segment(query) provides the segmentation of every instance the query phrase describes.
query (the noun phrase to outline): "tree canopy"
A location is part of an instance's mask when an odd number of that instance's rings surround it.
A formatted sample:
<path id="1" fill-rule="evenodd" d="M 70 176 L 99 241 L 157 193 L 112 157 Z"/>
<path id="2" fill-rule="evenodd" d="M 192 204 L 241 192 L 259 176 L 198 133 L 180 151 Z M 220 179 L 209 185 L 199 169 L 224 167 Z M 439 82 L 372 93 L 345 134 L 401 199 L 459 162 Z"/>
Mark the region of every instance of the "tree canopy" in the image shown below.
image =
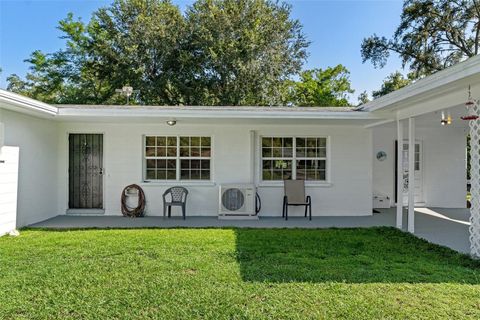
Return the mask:
<path id="1" fill-rule="evenodd" d="M 402 73 L 398 71 L 392 73 L 384 79 L 380 89 L 376 91 L 372 91 L 372 95 L 375 100 L 377 98 L 404 87 L 413 82 L 413 79 L 412 79 L 408 77 L 404 77 Z"/>
<path id="2" fill-rule="evenodd" d="M 348 95 L 354 92 L 349 79 L 349 72 L 342 64 L 324 69 L 314 69 L 301 72 L 299 81 L 292 81 L 287 84 L 288 85 L 286 96 L 287 103 L 300 106 L 349 106 Z"/>
<path id="3" fill-rule="evenodd" d="M 402 60 L 404 68 L 408 66 L 413 78 L 418 78 L 438 71 L 478 54 L 480 47 L 480 4 L 478 0 L 437 0 L 405 0 L 401 17 L 401 21 L 392 38 L 388 39 L 384 36 L 373 35 L 364 39 L 361 48 L 363 61 L 371 61 L 374 66 L 381 68 L 385 66 L 391 53 L 397 53 Z"/>
<path id="4" fill-rule="evenodd" d="M 290 17 L 291 7 L 287 4 L 262 0 L 198 0 L 182 14 L 179 9 L 168 0 L 115 0 L 111 5 L 96 11 L 88 24 L 70 14 L 58 26 L 66 42 L 65 48 L 48 54 L 36 50 L 26 61 L 31 65 L 25 80 L 13 74 L 8 79 L 8 89 L 50 103 L 119 103 L 122 98 L 114 93 L 116 89 L 128 84 L 140 91 L 141 104 L 178 105 L 184 104 L 199 105 L 273 105 L 282 103 L 284 81 L 299 73 L 306 58 L 309 43 L 303 34 L 301 23 Z"/>

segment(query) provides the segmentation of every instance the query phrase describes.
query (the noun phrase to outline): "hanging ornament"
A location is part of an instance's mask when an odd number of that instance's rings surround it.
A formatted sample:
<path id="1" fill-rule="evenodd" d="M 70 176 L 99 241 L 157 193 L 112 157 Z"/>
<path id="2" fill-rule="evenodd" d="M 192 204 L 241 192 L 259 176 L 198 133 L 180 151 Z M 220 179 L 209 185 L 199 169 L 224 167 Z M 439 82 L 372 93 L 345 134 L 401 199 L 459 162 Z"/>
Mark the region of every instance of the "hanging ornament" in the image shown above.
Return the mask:
<path id="1" fill-rule="evenodd" d="M 477 105 L 477 101 L 472 98 L 471 93 L 471 88 L 469 85 L 468 92 L 468 99 L 466 103 L 465 104 L 467 110 L 467 114 L 466 115 L 461 117 L 462 120 L 470 121 L 471 120 L 476 120 L 480 117 L 477 114 L 475 110 L 475 106 Z"/>

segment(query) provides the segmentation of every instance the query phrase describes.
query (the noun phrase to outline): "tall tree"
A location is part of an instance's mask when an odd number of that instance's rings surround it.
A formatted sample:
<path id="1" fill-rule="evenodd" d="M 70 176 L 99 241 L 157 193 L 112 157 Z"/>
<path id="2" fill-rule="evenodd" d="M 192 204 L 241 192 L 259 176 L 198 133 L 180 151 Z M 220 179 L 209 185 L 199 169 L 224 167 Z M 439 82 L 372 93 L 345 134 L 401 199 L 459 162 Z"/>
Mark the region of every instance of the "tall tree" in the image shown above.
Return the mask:
<path id="1" fill-rule="evenodd" d="M 115 0 L 110 6 L 97 10 L 87 24 L 69 14 L 59 25 L 66 43 L 65 48 L 48 55 L 36 50 L 28 60 L 31 69 L 24 80 L 13 74 L 9 79 L 9 89 L 50 103 L 119 103 L 125 101 L 115 94 L 115 89 L 127 84 L 139 90 L 142 102 L 146 104 L 175 105 L 256 104 L 260 105 L 275 104 L 279 101 L 278 94 L 284 80 L 300 71 L 307 54 L 305 49 L 308 45 L 299 22 L 290 18 L 291 6 L 266 0 L 198 0 L 187 11 L 185 16 L 168 0 Z"/>
<path id="2" fill-rule="evenodd" d="M 184 36 L 184 20 L 178 8 L 166 0 L 116 0 L 111 6 L 97 10 L 88 24 L 74 18 L 72 13 L 60 22 L 58 28 L 62 31 L 66 44 L 65 48 L 52 54 L 46 54 L 36 51 L 26 61 L 30 63 L 30 71 L 23 82 L 16 76 L 9 77 L 9 89 L 18 91 L 43 101 L 57 103 L 110 103 L 119 102 L 120 97 L 115 94 L 115 89 L 128 84 L 141 91 L 142 98 L 146 103 L 171 104 L 179 100 L 176 94 L 168 91 L 171 82 L 179 83 L 174 75 L 178 74 L 180 41 Z"/>
<path id="3" fill-rule="evenodd" d="M 373 91 L 372 94 L 373 98 L 375 99 L 382 96 L 399 89 L 408 85 L 413 82 L 413 79 L 408 77 L 404 77 L 402 73 L 398 71 L 396 71 L 385 78 L 380 89 L 376 91 Z"/>
<path id="4" fill-rule="evenodd" d="M 349 72 L 342 64 L 324 69 L 314 69 L 301 72 L 299 81 L 291 81 L 288 87 L 287 103 L 298 106 L 349 106 L 348 95 L 354 92 L 350 85 Z"/>
<path id="5" fill-rule="evenodd" d="M 374 35 L 364 39 L 361 48 L 363 61 L 371 61 L 375 67 L 384 67 L 391 53 L 396 53 L 401 57 L 404 67 L 408 66 L 415 78 L 421 77 L 443 69 L 467 58 L 478 54 L 480 47 L 480 4 L 478 0 L 437 0 L 405 0 L 400 24 L 392 38 L 388 39 L 383 36 Z"/>
<path id="6" fill-rule="evenodd" d="M 280 103 L 280 91 L 285 80 L 299 72 L 307 56 L 306 48 L 309 44 L 302 32 L 302 27 L 299 21 L 290 18 L 291 6 L 284 3 L 260 0 L 198 0 L 186 13 L 190 33 L 188 40 L 191 63 L 196 70 L 190 75 L 195 75 L 191 82 L 196 84 L 195 91 L 200 98 L 197 104 L 245 105 L 274 105 Z"/>
<path id="7" fill-rule="evenodd" d="M 370 100 L 369 96 L 366 90 L 359 94 L 358 98 L 357 96 L 358 104 L 358 105 L 362 105 L 368 103 Z"/>

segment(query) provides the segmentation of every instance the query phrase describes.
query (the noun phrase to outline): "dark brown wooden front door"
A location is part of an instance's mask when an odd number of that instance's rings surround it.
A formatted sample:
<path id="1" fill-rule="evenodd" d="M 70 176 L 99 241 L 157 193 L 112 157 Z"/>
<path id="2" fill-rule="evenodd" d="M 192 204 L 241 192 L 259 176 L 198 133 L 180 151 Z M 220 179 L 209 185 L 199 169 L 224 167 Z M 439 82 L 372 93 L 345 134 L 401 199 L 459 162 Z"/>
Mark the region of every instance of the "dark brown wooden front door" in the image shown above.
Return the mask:
<path id="1" fill-rule="evenodd" d="M 69 134 L 69 208 L 74 209 L 101 209 L 103 206 L 103 134 Z"/>

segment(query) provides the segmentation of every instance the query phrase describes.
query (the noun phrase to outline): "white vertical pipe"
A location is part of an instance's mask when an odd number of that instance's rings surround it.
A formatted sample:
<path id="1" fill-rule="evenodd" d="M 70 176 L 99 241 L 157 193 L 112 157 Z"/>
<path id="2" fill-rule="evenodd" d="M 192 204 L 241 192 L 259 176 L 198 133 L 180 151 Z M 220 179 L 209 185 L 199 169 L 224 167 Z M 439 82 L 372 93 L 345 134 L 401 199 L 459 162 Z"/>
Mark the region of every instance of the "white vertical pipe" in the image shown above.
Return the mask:
<path id="1" fill-rule="evenodd" d="M 397 183 L 396 206 L 396 227 L 400 229 L 402 228 L 403 220 L 403 125 L 401 121 L 397 119 Z"/>
<path id="2" fill-rule="evenodd" d="M 252 184 L 256 184 L 256 179 L 255 175 L 256 167 L 256 133 L 254 130 L 250 130 L 250 179 Z"/>
<path id="3" fill-rule="evenodd" d="M 409 120 L 409 144 L 408 157 L 409 155 L 408 164 L 409 171 L 408 180 L 408 232 L 414 233 L 414 212 L 415 206 L 414 208 L 415 194 L 415 162 L 415 119 L 411 117 Z"/>

